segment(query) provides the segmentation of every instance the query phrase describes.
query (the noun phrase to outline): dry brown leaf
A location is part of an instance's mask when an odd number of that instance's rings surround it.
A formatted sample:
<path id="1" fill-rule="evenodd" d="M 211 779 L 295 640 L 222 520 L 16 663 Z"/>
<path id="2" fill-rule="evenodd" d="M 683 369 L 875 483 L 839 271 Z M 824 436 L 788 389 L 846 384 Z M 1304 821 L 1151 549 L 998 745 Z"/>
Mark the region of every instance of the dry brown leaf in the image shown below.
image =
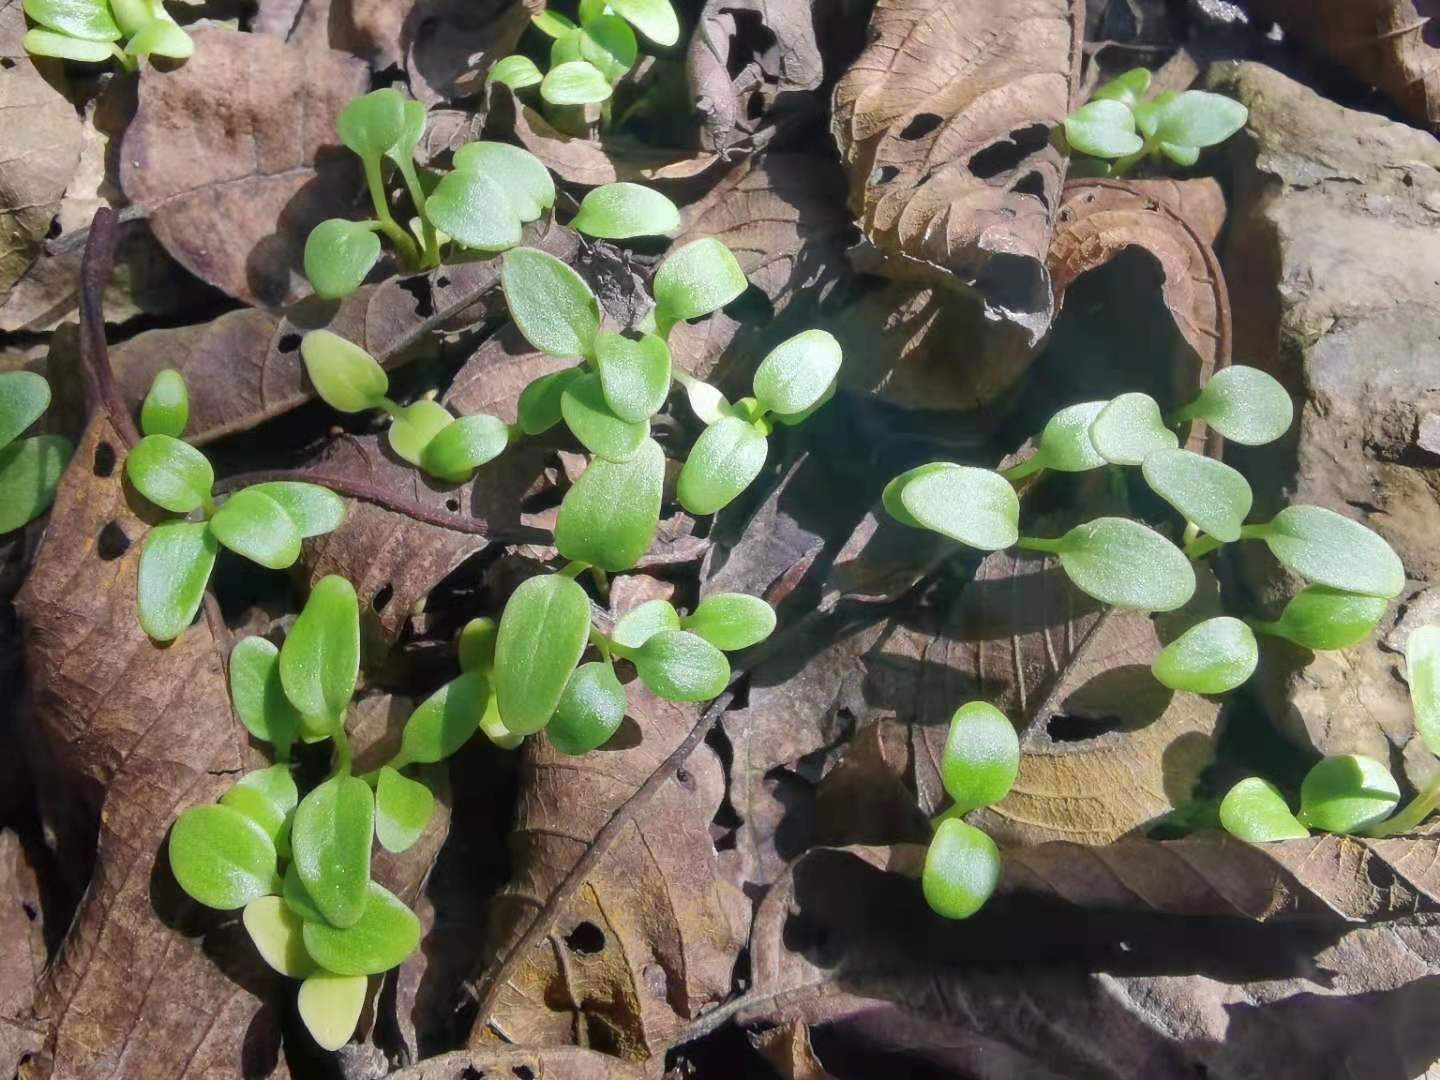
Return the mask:
<path id="1" fill-rule="evenodd" d="M 0 158 L 0 302 L 5 298 L 35 260 L 57 214 L 80 159 L 84 126 L 64 94 L 64 71 L 59 61 L 32 61 L 20 42 L 27 29 L 21 0 L 0 0 L 0 119 L 6 134 Z"/>
<path id="2" fill-rule="evenodd" d="M 345 102 L 368 87 L 366 68 L 351 56 L 326 49 L 290 47 L 272 36 L 206 29 L 194 33 L 195 55 L 170 71 L 147 65 L 141 73 L 138 110 L 121 147 L 120 179 L 127 197 L 147 210 L 153 232 L 171 255 L 191 272 L 247 303 L 275 306 L 309 291 L 300 272 L 300 258 L 308 231 L 323 218 L 341 215 L 359 186 L 353 156 L 339 148 L 334 119 Z"/>
<path id="3" fill-rule="evenodd" d="M 783 1080 L 835 1080 L 818 1059 L 811 1043 L 808 1024 L 796 1021 L 751 1035 L 751 1043 Z"/>
<path id="4" fill-rule="evenodd" d="M 10 1076 L 15 1074 L 23 1059 L 40 1051 L 44 1038 L 44 1025 L 34 1019 L 33 1000 L 47 960 L 40 887 L 18 835 L 7 828 L 0 836 L 0 1069 Z"/>
<path id="5" fill-rule="evenodd" d="M 831 127 L 850 175 L 850 201 L 879 270 L 888 276 L 951 289 L 974 290 L 983 298 L 987 318 L 1017 324 L 1032 348 L 1045 333 L 1054 312 L 1044 263 L 1065 174 L 1065 156 L 1050 140 L 1051 131 L 1071 111 L 1077 96 L 1083 5 L 1069 0 L 985 0 L 960 6 L 928 0 L 880 0 L 870 19 L 870 45 L 836 86 Z"/>
<path id="6" fill-rule="evenodd" d="M 459 415 L 485 413 L 496 416 L 508 423 L 516 422 L 519 394 L 532 380 L 574 364 L 533 349 L 512 322 L 506 324 L 483 342 L 456 374 L 444 398 L 444 403 Z"/>
<path id="7" fill-rule="evenodd" d="M 495 1077 L 504 1078 L 528 1076 L 536 1080 L 643 1080 L 649 1074 L 610 1055 L 573 1047 L 553 1047 L 544 1049 L 490 1049 L 456 1052 L 433 1057 L 413 1066 L 389 1074 L 390 1080 L 465 1080 Z"/>
<path id="8" fill-rule="evenodd" d="M 729 993 L 734 962 L 748 932 L 749 905 L 713 845 L 709 826 L 725 792 L 720 761 L 706 747 L 691 755 L 671 781 L 660 785 L 571 889 L 556 893 L 582 859 L 595 857 L 597 840 L 617 813 L 633 801 L 692 732 L 696 719 L 693 709 L 655 699 L 638 683 L 630 684 L 630 720 L 609 747 L 577 758 L 559 754 L 543 739 L 527 742 L 513 845 L 516 877 L 494 902 L 494 960 L 479 981 L 480 1014 L 470 1046 L 485 1050 L 498 1039 L 523 1045 L 602 1045 L 631 1062 L 651 1059 L 682 1026 Z"/>
<path id="9" fill-rule="evenodd" d="M 1381 89 L 1401 105 L 1413 120 L 1432 127 L 1440 125 L 1440 42 L 1434 24 L 1440 13 L 1430 0 L 1252 0 L 1251 9 L 1256 15 L 1277 20 L 1288 34 L 1342 64 L 1362 80 Z"/>

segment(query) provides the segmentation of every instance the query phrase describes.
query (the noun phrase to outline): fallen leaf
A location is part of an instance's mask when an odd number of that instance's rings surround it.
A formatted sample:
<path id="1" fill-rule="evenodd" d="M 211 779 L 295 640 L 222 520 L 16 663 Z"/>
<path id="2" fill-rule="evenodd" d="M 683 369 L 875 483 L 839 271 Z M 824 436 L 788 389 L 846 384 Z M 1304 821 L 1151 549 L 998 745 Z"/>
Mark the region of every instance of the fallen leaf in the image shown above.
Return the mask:
<path id="1" fill-rule="evenodd" d="M 1257 16 L 1277 20 L 1288 34 L 1344 66 L 1365 83 L 1378 87 L 1399 104 L 1413 120 L 1433 128 L 1440 124 L 1440 43 L 1433 24 L 1438 14 L 1432 0 L 1331 0 L 1321 3 L 1298 0 L 1257 0 L 1251 7 Z"/>
<path id="2" fill-rule="evenodd" d="M 3 159 L 0 163 L 0 301 L 4 301 L 35 260 L 59 212 L 61 201 L 79 163 L 84 136 L 82 122 L 65 94 L 64 69 L 58 60 L 32 61 L 20 42 L 27 28 L 20 0 L 0 0 L 0 112 L 7 134 Z"/>
<path id="3" fill-rule="evenodd" d="M 528 1076 L 540 1080 L 642 1080 L 648 1074 L 610 1055 L 573 1047 L 553 1047 L 544 1049 L 489 1049 L 453 1052 L 428 1059 L 416 1065 L 389 1074 L 392 1080 L 454 1080 L 458 1078 L 496 1076 Z"/>
<path id="4" fill-rule="evenodd" d="M 372 21 L 389 28 L 399 24 L 398 44 L 403 51 L 404 64 L 413 96 L 429 105 L 472 96 L 483 91 L 485 75 L 495 60 L 515 51 L 518 42 L 530 24 L 531 16 L 544 9 L 543 0 L 486 0 L 481 4 L 470 0 L 417 0 L 399 19 L 400 10 L 392 0 L 362 0 L 356 6 L 357 20 L 363 11 Z"/>
<path id="5" fill-rule="evenodd" d="M 311 228 L 324 218 L 342 215 L 358 187 L 355 158 L 338 145 L 334 119 L 346 101 L 367 89 L 366 69 L 353 57 L 327 49 L 291 47 L 268 35 L 205 29 L 194 33 L 195 54 L 182 65 L 166 70 L 146 65 L 140 77 L 139 106 L 121 147 L 120 181 L 127 197 L 147 210 L 153 233 L 177 261 L 198 276 L 244 302 L 275 307 L 309 290 L 300 272 L 300 253 Z"/>
<path id="6" fill-rule="evenodd" d="M 36 986 L 42 977 L 47 958 L 40 886 L 17 833 L 7 828 L 0 836 L 0 1066 L 13 1075 L 27 1057 L 40 1051 L 44 1037 L 43 1024 L 34 1019 L 32 1007 Z"/>
<path id="7" fill-rule="evenodd" d="M 1032 348 L 1046 332 L 1054 312 L 1045 263 L 1067 161 L 1049 137 L 1077 101 L 1083 6 L 1068 0 L 986 0 L 959 8 L 918 0 L 880 0 L 871 17 L 869 46 L 835 87 L 831 127 L 850 177 L 850 202 L 880 271 L 893 278 L 980 294 L 988 320 L 1016 323 Z"/>
<path id="8" fill-rule="evenodd" d="M 783 1080 L 836 1080 L 821 1063 L 812 1046 L 808 1025 L 796 1021 L 750 1035 L 751 1043 Z"/>

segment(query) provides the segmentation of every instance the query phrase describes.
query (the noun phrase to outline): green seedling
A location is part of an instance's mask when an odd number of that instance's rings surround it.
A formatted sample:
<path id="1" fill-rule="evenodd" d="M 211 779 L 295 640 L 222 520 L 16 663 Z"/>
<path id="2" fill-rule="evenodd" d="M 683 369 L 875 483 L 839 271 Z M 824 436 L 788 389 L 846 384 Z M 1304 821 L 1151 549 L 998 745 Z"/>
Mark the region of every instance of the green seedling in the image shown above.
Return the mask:
<path id="1" fill-rule="evenodd" d="M 140 429 L 143 435 L 164 435 L 178 440 L 183 434 L 189 420 L 189 404 L 188 389 L 181 373 L 173 369 L 162 369 L 155 376 L 143 402 L 140 415 Z"/>
<path id="2" fill-rule="evenodd" d="M 1152 663 L 1152 672 L 1157 680 L 1168 688 L 1200 694 L 1222 694 L 1234 689 L 1247 681 L 1256 668 L 1259 658 L 1258 646 L 1251 628 L 1239 619 L 1223 616 L 1206 620 L 1193 627 L 1163 649 Z"/>
<path id="3" fill-rule="evenodd" d="M 1227 97 L 1202 91 L 1164 92 L 1145 100 L 1152 76 L 1146 69 L 1134 69 L 1099 87 L 1090 100 L 1064 120 L 1065 138 L 1071 149 L 1100 160 L 1091 171 L 1099 175 L 1122 176 L 1140 162 L 1160 156 L 1186 168 L 1195 164 L 1202 149 L 1220 144 L 1240 130 L 1249 119 L 1246 107 Z"/>
<path id="4" fill-rule="evenodd" d="M 36 26 L 25 34 L 22 43 L 30 55 L 101 64 L 116 58 L 127 71 L 135 69 L 140 59 L 150 55 L 183 60 L 193 55 L 194 45 L 188 34 L 176 24 L 160 0 L 24 0 L 24 12 Z"/>
<path id="5" fill-rule="evenodd" d="M 21 438 L 22 433 L 38 420 L 51 401 L 50 386 L 43 376 L 27 371 L 0 372 L 0 535 L 18 529 L 46 512 L 54 500 L 61 476 L 73 453 L 73 446 L 66 438 L 54 435 L 37 435 Z"/>

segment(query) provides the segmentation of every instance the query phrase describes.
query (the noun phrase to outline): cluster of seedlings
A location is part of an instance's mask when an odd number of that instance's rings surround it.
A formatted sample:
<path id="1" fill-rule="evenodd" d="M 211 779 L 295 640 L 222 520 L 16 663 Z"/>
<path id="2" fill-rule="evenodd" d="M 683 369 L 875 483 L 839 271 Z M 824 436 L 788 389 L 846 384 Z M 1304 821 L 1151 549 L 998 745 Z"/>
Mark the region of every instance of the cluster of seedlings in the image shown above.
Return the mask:
<path id="1" fill-rule="evenodd" d="M 118 59 L 125 69 L 134 69 L 142 58 L 153 55 L 180 60 L 190 57 L 194 49 L 193 41 L 165 9 L 163 0 L 23 0 L 23 10 L 34 25 L 23 37 L 23 46 L 30 55 L 94 63 Z"/>

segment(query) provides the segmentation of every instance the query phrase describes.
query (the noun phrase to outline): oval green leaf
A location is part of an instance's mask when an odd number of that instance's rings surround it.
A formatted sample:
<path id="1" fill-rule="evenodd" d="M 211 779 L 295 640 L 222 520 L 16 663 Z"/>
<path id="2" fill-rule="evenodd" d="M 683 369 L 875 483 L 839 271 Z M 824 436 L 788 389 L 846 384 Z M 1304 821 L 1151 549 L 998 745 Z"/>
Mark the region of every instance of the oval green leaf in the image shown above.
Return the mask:
<path id="1" fill-rule="evenodd" d="M 660 46 L 672 46 L 679 40 L 679 23 L 675 12 L 668 0 L 610 0 L 609 7 L 632 25 L 651 42 Z"/>
<path id="2" fill-rule="evenodd" d="M 378 160 L 405 135 L 407 125 L 405 99 L 397 90 L 387 87 L 351 99 L 341 111 L 337 119 L 337 129 L 343 144 L 363 159 Z"/>
<path id="3" fill-rule="evenodd" d="M 341 412 L 354 413 L 377 407 L 388 391 L 388 375 L 367 351 L 329 330 L 314 330 L 306 333 L 301 342 L 301 354 L 310 379 L 320 397 L 333 408 Z"/>
<path id="4" fill-rule="evenodd" d="M 497 252 L 517 245 L 521 237 L 521 213 L 511 203 L 502 185 L 484 172 L 464 169 L 457 169 L 445 175 L 427 198 L 425 211 L 432 224 L 463 246 L 485 252 Z"/>
<path id="5" fill-rule="evenodd" d="M 751 484 L 763 468 L 768 452 L 768 441 L 751 424 L 737 416 L 728 416 L 707 427 L 697 440 L 680 472 L 677 483 L 677 498 L 687 511 L 696 515 L 713 514 L 731 502 Z"/>
<path id="6" fill-rule="evenodd" d="M 255 738 L 272 744 L 284 758 L 298 731 L 299 717 L 293 706 L 285 695 L 279 672 L 278 648 L 266 639 L 256 636 L 249 636 L 238 641 L 231 650 L 228 665 L 229 686 L 232 706 L 244 726 Z"/>
<path id="7" fill-rule="evenodd" d="M 693 613 L 681 620 L 681 627 L 701 637 L 717 648 L 727 652 L 736 651 L 751 647 L 769 637 L 776 625 L 776 614 L 770 604 L 758 597 L 737 593 L 718 593 L 704 598 Z"/>
<path id="8" fill-rule="evenodd" d="M 1103 99 L 1092 101 L 1082 106 L 1064 120 L 1065 139 L 1072 149 L 1100 158 L 1115 159 L 1138 153 L 1144 145 L 1143 140 L 1136 134 L 1134 114 L 1126 104 L 1116 100 Z"/>
<path id="9" fill-rule="evenodd" d="M 319 971 L 304 979 L 297 996 L 297 1009 L 304 1025 L 319 1046 L 326 1051 L 338 1051 L 348 1042 L 357 1025 L 368 992 L 368 978 L 364 976 L 345 976 Z"/>
<path id="10" fill-rule="evenodd" d="M 671 385 L 671 354 L 663 338 L 649 333 L 638 339 L 631 339 L 617 333 L 603 332 L 596 337 L 594 344 L 595 359 L 605 401 L 616 417 L 631 423 L 639 423 L 647 420 L 661 408 L 669 394 Z"/>
<path id="11" fill-rule="evenodd" d="M 898 502 L 904 513 L 903 522 L 933 531 L 969 546 L 988 551 L 1000 550 L 1014 544 L 1018 538 L 1019 500 L 1012 485 L 998 474 L 987 470 L 944 463 L 933 463 L 908 472 L 893 482 L 897 485 L 890 498 Z"/>
<path id="12" fill-rule="evenodd" d="M 1155 115 L 1155 138 L 1161 142 L 1199 148 L 1210 147 L 1224 141 L 1241 129 L 1248 120 L 1248 109 L 1240 103 L 1222 95 L 1190 89 L 1177 95 L 1160 106 Z"/>
<path id="13" fill-rule="evenodd" d="M 567 17 L 560 13 L 550 9 L 545 9 L 531 16 L 532 24 L 543 33 L 552 38 L 558 38 L 576 28 L 576 24 Z"/>
<path id="14" fill-rule="evenodd" d="M 482 141 L 465 144 L 454 153 L 455 169 L 480 172 L 490 177 L 503 189 L 511 206 L 523 222 L 535 221 L 546 210 L 554 205 L 556 194 L 551 174 L 541 161 L 526 150 L 504 143 Z M 537 68 L 535 82 L 541 81 Z"/>
<path id="15" fill-rule="evenodd" d="M 1326 758 L 1315 765 L 1304 778 L 1301 789 L 1301 808 L 1296 818 L 1308 827 L 1336 834 L 1356 833 L 1384 821 L 1394 811 L 1400 796 L 1398 785 L 1382 763 L 1364 755 L 1351 754 Z"/>
<path id="16" fill-rule="evenodd" d="M 152 503 L 171 512 L 185 514 L 200 508 L 210 496 L 214 480 L 213 469 L 203 454 L 188 444 L 166 435 L 151 435 L 143 438 L 131 449 L 126 458 L 126 476 L 137 490 Z"/>
<path id="17" fill-rule="evenodd" d="M 209 528 L 223 546 L 268 569 L 284 569 L 294 564 L 301 551 L 301 536 L 292 518 L 279 504 L 260 491 L 251 488 L 242 490 L 228 498 L 211 519 Z"/>
<path id="18" fill-rule="evenodd" d="M 499 456 L 509 444 L 511 427 L 492 415 L 476 414 L 457 419 L 445 426 L 426 443 L 419 462 L 429 475 L 453 483 L 460 483 L 469 479 L 476 469 Z"/>
<path id="19" fill-rule="evenodd" d="M 1253 495 L 1249 484 L 1239 472 L 1220 461 L 1185 450 L 1176 448 L 1153 451 L 1145 457 L 1142 467 L 1143 476 L 1151 489 L 1203 532 L 1227 543 L 1240 539 L 1242 525 L 1251 508 Z"/>
<path id="20" fill-rule="evenodd" d="M 585 648 L 590 628 L 590 603 L 584 591 L 574 580 L 558 575 L 545 575 L 524 581 L 511 596 L 502 615 L 496 645 L 494 684 L 502 723 L 513 734 L 527 735 L 542 729 L 553 714 L 566 685 Z"/>
<path id="21" fill-rule="evenodd" d="M 504 254 L 501 278 L 503 290 L 511 316 L 527 341 L 542 352 L 561 357 L 589 356 L 600 325 L 598 302 L 586 282 L 564 262 L 545 252 L 531 248 L 517 248 Z"/>
<path id="22" fill-rule="evenodd" d="M 1083 592 L 1111 606 L 1148 611 L 1168 611 L 1183 606 L 1193 595 L 1196 583 L 1192 564 L 1174 544 L 1149 527 L 1127 519 L 1107 517 L 1077 526 L 1060 539 L 1058 555 L 1069 579 Z"/>
<path id="23" fill-rule="evenodd" d="M 303 932 L 305 945 L 310 954 L 325 970 L 344 975 L 378 974 L 397 966 L 407 958 L 419 944 L 421 929 L 419 921 L 411 910 L 380 884 L 368 882 L 368 893 L 359 919 L 345 928 L 306 922 Z"/>
<path id="24" fill-rule="evenodd" d="M 988 835 L 958 819 L 950 818 L 939 824 L 928 848 L 922 875 L 922 892 L 930 908 L 944 918 L 965 919 L 979 911 L 995 890 L 1001 875 L 1001 861 L 998 849 Z"/>
<path id="25" fill-rule="evenodd" d="M 573 60 L 555 66 L 545 76 L 541 83 L 540 94 L 545 101 L 553 105 L 564 106 L 595 104 L 607 100 L 612 92 L 610 84 L 601 70 L 585 60 Z"/>
<path id="26" fill-rule="evenodd" d="M 667 236 L 679 230 L 681 221 L 678 209 L 672 201 L 663 194 L 638 184 L 619 182 L 592 189 L 583 199 L 578 212 L 570 223 L 571 228 L 594 237 L 616 240 L 644 236 Z"/>
<path id="27" fill-rule="evenodd" d="M 1182 418 L 1200 418 L 1227 439 L 1243 445 L 1261 445 L 1277 439 L 1289 429 L 1293 419 L 1293 405 L 1287 392 L 1272 376 L 1252 367 L 1233 365 L 1223 369 L 1210 379 L 1199 397 L 1179 413 Z"/>
<path id="28" fill-rule="evenodd" d="M 652 283 L 654 295 L 662 325 L 704 316 L 724 306 L 742 294 L 748 286 L 744 273 L 732 252 L 718 239 L 707 237 L 687 243 L 669 255 L 659 268 Z"/>
<path id="29" fill-rule="evenodd" d="M 753 385 L 755 395 L 764 409 L 777 414 L 797 414 L 809 409 L 822 399 L 833 383 L 842 362 L 842 351 L 839 343 L 827 330 L 811 329 L 796 335 L 781 343 L 766 356 L 755 373 Z"/>
<path id="30" fill-rule="evenodd" d="M 294 815 L 291 845 L 299 879 L 310 899 L 333 927 L 351 927 L 360 920 L 367 906 L 371 852 L 374 829 L 375 799 L 366 782 L 350 775 L 337 775 L 317 786 L 299 804 Z M 313 955 L 329 970 L 337 970 L 313 951 Z"/>
<path id="31" fill-rule="evenodd" d="M 539 85 L 543 79 L 543 75 L 533 60 L 526 56 L 515 54 L 501 59 L 494 64 L 487 75 L 486 82 L 499 82 L 516 91 L 531 86 Z"/>
<path id="32" fill-rule="evenodd" d="M 1112 400 L 1100 411 L 1090 428 L 1090 436 L 1095 450 L 1109 463 L 1124 465 L 1141 465 L 1148 454 L 1158 449 L 1172 449 L 1178 446 L 1178 437 L 1166 426 L 1158 404 L 1148 395 L 1141 393 L 1126 393 Z"/>
<path id="33" fill-rule="evenodd" d="M 252 486 L 244 490 L 261 493 L 280 505 L 294 524 L 303 539 L 327 533 L 337 528 L 343 522 L 345 511 L 344 499 L 325 488 L 316 484 L 288 481 L 275 481 Z"/>
<path id="34" fill-rule="evenodd" d="M 140 624 L 148 635 L 158 641 L 169 641 L 179 636 L 192 622 L 199 607 L 215 561 L 219 544 L 205 523 L 176 522 L 155 526 L 145 539 L 138 568 L 137 603 Z"/>
<path id="35" fill-rule="evenodd" d="M 379 258 L 382 250 L 380 238 L 368 223 L 355 222 L 344 219 L 328 219 L 316 226 L 307 237 L 303 258 L 305 276 L 318 296 L 323 299 L 342 299 L 358 289 Z"/>
<path id="36" fill-rule="evenodd" d="M 454 416 L 437 402 L 427 399 L 420 399 L 395 411 L 387 436 L 390 447 L 399 457 L 413 465 L 421 465 L 425 448 L 439 433 L 455 421 Z"/>
<path id="37" fill-rule="evenodd" d="M 561 396 L 561 413 L 572 434 L 592 453 L 611 462 L 624 462 L 634 458 L 649 439 L 649 418 L 634 423 L 623 420 L 612 411 L 606 400 L 600 377 L 597 373 L 586 373 L 566 384 Z"/>
<path id="38" fill-rule="evenodd" d="M 648 550 L 657 530 L 666 462 L 658 443 L 646 438 L 633 458 L 621 464 L 596 458 L 566 494 L 559 509 L 555 529 L 555 545 L 566 559 L 589 564 L 611 572 L 631 569 Z"/>
<path id="39" fill-rule="evenodd" d="M 665 630 L 681 630 L 681 618 L 672 604 L 662 599 L 655 599 L 641 604 L 621 618 L 614 627 L 611 637 L 622 648 L 637 649 L 656 633 Z"/>
<path id="40" fill-rule="evenodd" d="M 167 368 L 157 372 L 142 404 L 140 419 L 141 429 L 144 435 L 160 434 L 178 438 L 182 435 L 188 421 L 189 405 L 188 391 L 183 377 L 178 370 Z"/>
<path id="41" fill-rule="evenodd" d="M 229 807 L 212 804 L 192 807 L 183 812 L 173 826 L 168 845 L 169 861 L 177 881 L 188 895 L 207 906 L 221 910 L 239 909 L 257 898 L 277 891 L 280 883 L 276 873 L 277 857 L 275 847 L 262 828 L 247 816 Z"/>
<path id="42" fill-rule="evenodd" d="M 1110 402 L 1095 401 L 1075 404 L 1060 410 L 1047 423 L 1039 439 L 1038 450 L 1045 468 L 1063 472 L 1076 472 L 1087 471 L 1105 465 L 1107 460 L 1096 449 L 1090 437 L 1090 426 Z"/>
<path id="43" fill-rule="evenodd" d="M 628 703 L 624 689 L 609 664 L 597 661 L 580 665 L 570 676 L 555 712 L 545 730 L 546 736 L 558 752 L 569 755 L 582 755 L 600 747 L 610 738 L 622 723 Z"/>
<path id="44" fill-rule="evenodd" d="M 108 42 L 87 41 L 71 37 L 64 34 L 36 28 L 32 28 L 25 33 L 21 40 L 22 47 L 30 56 L 49 57 L 91 63 L 102 63 L 115 59 L 114 47 Z"/>
<path id="45" fill-rule="evenodd" d="M 683 702 L 707 701 L 722 693 L 730 678 L 730 665 L 723 653 L 698 635 L 681 630 L 662 630 L 648 637 L 645 643 L 630 656 L 640 677 L 655 695 L 672 701 Z"/>
<path id="46" fill-rule="evenodd" d="M 292 978 L 305 979 L 316 972 L 317 966 L 305 949 L 302 932 L 303 920 L 288 907 L 281 897 L 272 895 L 257 898 L 246 905 L 242 917 L 243 923 L 255 947 L 267 964 L 278 973 Z"/>
<path id="47" fill-rule="evenodd" d="M 400 853 L 411 847 L 423 832 L 431 817 L 434 807 L 434 797 L 427 785 L 406 777 L 388 765 L 381 768 L 375 790 L 375 824 L 376 836 L 383 849 L 393 853 Z"/>
<path id="48" fill-rule="evenodd" d="M 358 601 L 353 586 L 343 577 L 328 575 L 316 584 L 280 649 L 279 668 L 286 695 L 302 716 L 319 730 L 331 730 L 341 719 L 353 695 L 358 675 L 360 650 Z"/>
<path id="49" fill-rule="evenodd" d="M 51 391 L 45 378 L 38 374 L 27 371 L 0 372 L 0 449 L 8 445 L 43 414 L 51 399 Z"/>
<path id="50" fill-rule="evenodd" d="M 493 670 L 495 643 L 499 625 L 492 618 L 480 617 L 468 621 L 458 634 L 457 643 L 458 662 L 462 672 L 476 672 L 487 673 Z"/>
<path id="51" fill-rule="evenodd" d="M 1101 85 L 1092 95 L 1092 100 L 1116 100 L 1131 108 L 1142 98 L 1149 88 L 1152 76 L 1150 71 L 1144 68 L 1134 68 Z"/>
<path id="52" fill-rule="evenodd" d="M 1388 607 L 1389 601 L 1384 598 L 1355 594 L 1318 585 L 1310 585 L 1292 597 L 1278 619 L 1273 622 L 1253 624 L 1257 631 L 1287 639 L 1312 650 L 1321 651 L 1345 649 L 1361 641 L 1371 633 Z"/>
<path id="53" fill-rule="evenodd" d="M 983 701 L 973 701 L 962 706 L 953 714 L 942 756 L 941 768 L 942 784 L 955 804 L 952 813 L 959 814 L 998 802 L 1009 792 L 1018 773 L 1020 754 L 1019 742 L 1014 726 L 1005 715 L 993 706 Z"/>
<path id="54" fill-rule="evenodd" d="M 1386 598 L 1397 596 L 1405 586 L 1405 574 L 1400 559 L 1385 540 L 1363 525 L 1323 507 L 1299 505 L 1288 507 L 1258 531 L 1277 560 L 1288 569 L 1312 582 L 1345 591 Z"/>
<path id="55" fill-rule="evenodd" d="M 520 393 L 517 404 L 517 420 L 519 428 L 527 435 L 538 435 L 548 430 L 562 419 L 562 400 L 565 389 L 576 379 L 580 378 L 585 372 L 579 367 L 573 367 L 538 377 L 530 382 Z"/>
<path id="56" fill-rule="evenodd" d="M 73 446 L 62 436 L 40 435 L 14 441 L 0 450 L 0 535 L 18 528 L 43 514 L 54 501 L 61 476 L 73 453 Z"/>
<path id="57" fill-rule="evenodd" d="M 1416 730 L 1425 746 L 1434 754 L 1440 755 L 1440 626 L 1429 625 L 1418 628 L 1410 634 L 1406 647 L 1406 667 Z"/>
<path id="58" fill-rule="evenodd" d="M 108 3 L 100 3 L 95 0 L 24 0 L 23 11 L 36 23 L 68 36 L 88 41 L 111 42 L 121 39 L 122 33 L 113 17 Z"/>
<path id="59" fill-rule="evenodd" d="M 1236 688 L 1248 680 L 1258 664 L 1259 652 L 1253 632 L 1243 621 L 1230 617 L 1215 617 L 1197 624 L 1163 649 L 1152 663 L 1152 672 L 1158 681 L 1168 688 L 1200 694 L 1221 694 Z"/>
<path id="60" fill-rule="evenodd" d="M 1308 838 L 1309 832 L 1292 814 L 1281 792 L 1273 785 L 1259 777 L 1250 777 L 1235 784 L 1221 802 L 1219 809 L 1220 823 L 1227 832 L 1240 839 L 1252 843 Z"/>
<path id="61" fill-rule="evenodd" d="M 397 769 L 411 763 L 434 763 L 448 757 L 461 747 L 475 732 L 491 694 L 491 682 L 483 670 L 471 670 L 443 686 L 424 701 L 410 716 L 403 731 L 401 749 L 392 762 Z"/>

